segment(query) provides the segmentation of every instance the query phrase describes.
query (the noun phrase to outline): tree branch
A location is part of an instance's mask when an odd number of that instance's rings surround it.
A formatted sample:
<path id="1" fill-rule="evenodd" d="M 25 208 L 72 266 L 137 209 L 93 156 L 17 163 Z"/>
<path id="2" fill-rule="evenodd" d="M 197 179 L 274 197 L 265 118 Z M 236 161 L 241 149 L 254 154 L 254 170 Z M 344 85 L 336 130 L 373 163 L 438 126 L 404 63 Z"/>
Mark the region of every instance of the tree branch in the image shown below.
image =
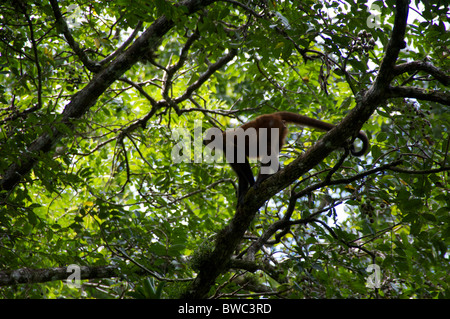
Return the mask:
<path id="1" fill-rule="evenodd" d="M 171 85 L 173 76 L 185 63 L 187 59 L 189 50 L 195 41 L 199 39 L 200 35 L 197 28 L 193 33 L 187 40 L 181 51 L 179 59 L 175 64 L 167 68 L 166 73 L 167 71 L 167 77 L 166 81 L 168 84 L 164 83 L 163 97 L 168 96 L 168 90 Z"/>
<path id="2" fill-rule="evenodd" d="M 132 33 L 128 38 L 120 47 L 105 58 L 98 63 L 103 66 L 112 60 L 126 49 L 137 35 L 140 30 L 141 30 L 142 26 L 142 21 L 138 21 L 137 25 Z"/>
<path id="3" fill-rule="evenodd" d="M 450 75 L 448 75 L 443 71 L 436 67 L 432 64 L 428 62 L 424 61 L 414 61 L 412 62 L 407 62 L 402 64 L 396 65 L 393 71 L 394 75 L 397 76 L 404 73 L 408 73 L 420 71 L 423 71 L 431 75 L 435 78 L 445 86 L 450 86 Z"/>
<path id="4" fill-rule="evenodd" d="M 19 5 L 21 6 L 29 27 L 30 31 L 30 40 L 32 44 L 33 51 L 37 72 L 37 96 L 38 102 L 36 106 L 29 109 L 24 112 L 29 113 L 42 108 L 42 73 L 39 58 L 38 52 L 37 45 L 34 35 L 33 25 L 31 20 L 30 17 L 26 11 L 25 5 L 20 4 Z"/>
<path id="5" fill-rule="evenodd" d="M 184 101 L 190 97 L 192 93 L 196 90 L 205 82 L 209 79 L 211 75 L 222 67 L 229 62 L 236 56 L 238 51 L 235 49 L 230 49 L 230 51 L 224 56 L 220 58 L 214 63 L 209 66 L 205 73 L 201 74 L 198 80 L 189 86 L 186 90 L 184 94 L 179 97 L 174 99 L 174 103 L 178 104 Z"/>
<path id="6" fill-rule="evenodd" d="M 194 32 L 187 40 L 181 51 L 179 60 L 173 65 L 167 68 L 162 68 L 166 73 L 163 79 L 163 83 L 162 96 L 166 101 L 173 104 L 177 104 L 178 102 L 172 103 L 171 98 L 169 96 L 169 92 L 172 87 L 172 82 L 174 74 L 184 65 L 187 59 L 189 50 L 195 41 L 199 39 L 200 35 L 197 28 Z M 176 107 L 177 113 L 180 111 Z"/>
<path id="7" fill-rule="evenodd" d="M 393 87 L 395 86 L 389 86 L 387 90 L 386 97 L 389 98 L 396 98 L 400 97 L 409 98 L 413 98 L 421 100 L 431 101 L 444 104 L 445 105 L 450 105 L 450 93 L 446 92 L 437 91 L 433 91 L 416 87 L 399 86 Z"/>
<path id="8" fill-rule="evenodd" d="M 58 267 L 56 268 L 37 269 L 25 268 L 18 269 L 16 270 L 0 271 L 0 286 L 10 286 L 18 284 L 40 283 L 59 280 L 66 280 L 72 274 L 68 271 L 68 267 Z M 104 278 L 111 278 L 121 276 L 122 271 L 116 266 L 106 265 L 108 266 L 80 266 L 80 280 Z"/>
<path id="9" fill-rule="evenodd" d="M 254 16 L 258 18 L 263 18 L 263 16 L 259 14 L 255 11 L 246 5 L 238 1 L 232 0 L 221 0 L 221 1 L 233 4 L 242 8 L 250 13 Z"/>
<path id="10" fill-rule="evenodd" d="M 363 251 L 370 255 L 374 264 L 375 261 L 375 253 L 372 252 L 365 248 L 360 245 L 356 245 L 348 242 L 339 237 L 333 230 L 333 229 L 324 222 L 320 220 L 316 219 L 313 219 L 312 222 L 319 223 L 325 228 L 327 229 L 334 239 L 341 242 L 345 245 L 350 248 L 355 248 Z"/>
<path id="11" fill-rule="evenodd" d="M 404 40 L 406 29 L 409 5 L 410 0 L 396 0 L 396 11 L 393 30 L 389 41 L 386 47 L 385 54 L 380 66 L 379 72 L 371 89 L 376 90 L 376 91 L 386 89 L 391 82 L 395 75 L 395 73 L 393 72 L 400 50 L 406 47 L 406 44 Z"/>
<path id="12" fill-rule="evenodd" d="M 156 108 L 157 104 L 156 100 L 151 97 L 142 87 L 141 85 L 134 82 L 124 77 L 120 77 L 119 80 L 128 84 L 129 84 L 138 90 L 150 103 L 154 108 L 155 106 Z"/>
<path id="13" fill-rule="evenodd" d="M 50 0 L 50 2 L 56 21 L 58 28 L 63 34 L 67 42 L 72 49 L 75 53 L 80 59 L 84 66 L 90 71 L 95 73 L 99 71 L 101 67 L 99 64 L 94 61 L 90 60 L 84 51 L 75 40 L 72 35 L 66 22 L 63 17 L 58 5 L 57 0 Z"/>
<path id="14" fill-rule="evenodd" d="M 401 173 L 411 174 L 420 175 L 424 175 L 433 174 L 446 171 L 450 171 L 450 167 L 446 166 L 440 168 L 425 170 L 409 170 L 404 168 L 398 167 L 391 167 L 387 169 L 389 170 Z"/>

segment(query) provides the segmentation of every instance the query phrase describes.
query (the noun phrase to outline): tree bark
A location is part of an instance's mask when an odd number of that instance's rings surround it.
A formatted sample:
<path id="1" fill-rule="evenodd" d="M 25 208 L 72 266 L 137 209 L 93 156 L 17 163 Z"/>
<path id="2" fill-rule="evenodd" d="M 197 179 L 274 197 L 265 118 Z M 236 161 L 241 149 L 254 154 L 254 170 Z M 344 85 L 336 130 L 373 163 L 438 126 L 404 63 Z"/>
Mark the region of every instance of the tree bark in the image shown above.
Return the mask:
<path id="1" fill-rule="evenodd" d="M 0 271 L 0 286 L 9 286 L 18 284 L 35 283 L 40 283 L 58 280 L 67 280 L 74 271 L 67 268 L 69 267 L 57 267 L 55 268 L 38 269 L 24 268 L 8 271 Z M 80 266 L 79 269 L 80 280 L 104 278 L 110 278 L 120 276 L 120 270 L 115 266 L 111 266 Z"/>

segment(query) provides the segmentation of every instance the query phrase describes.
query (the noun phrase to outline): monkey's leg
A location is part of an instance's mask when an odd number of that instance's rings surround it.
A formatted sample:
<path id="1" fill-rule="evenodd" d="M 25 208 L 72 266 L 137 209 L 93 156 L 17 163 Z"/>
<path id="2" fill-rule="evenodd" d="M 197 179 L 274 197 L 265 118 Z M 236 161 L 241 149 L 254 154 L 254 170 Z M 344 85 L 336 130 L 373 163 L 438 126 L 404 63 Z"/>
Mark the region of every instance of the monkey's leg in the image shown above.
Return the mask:
<path id="1" fill-rule="evenodd" d="M 252 172 L 251 167 L 247 159 L 246 158 L 245 163 L 230 163 L 231 166 L 236 173 L 238 177 L 238 192 L 237 197 L 238 199 L 238 203 L 242 202 L 243 198 L 250 187 L 254 185 L 255 183 L 254 177 Z"/>

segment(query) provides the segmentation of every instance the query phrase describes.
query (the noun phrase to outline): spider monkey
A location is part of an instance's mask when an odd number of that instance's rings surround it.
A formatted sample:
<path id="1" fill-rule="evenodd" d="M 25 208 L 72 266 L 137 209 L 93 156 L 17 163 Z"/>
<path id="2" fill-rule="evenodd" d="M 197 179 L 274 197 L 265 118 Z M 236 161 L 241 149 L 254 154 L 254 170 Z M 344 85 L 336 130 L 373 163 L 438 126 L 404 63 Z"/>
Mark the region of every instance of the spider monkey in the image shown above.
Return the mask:
<path id="1" fill-rule="evenodd" d="M 212 128 L 207 131 L 204 144 L 210 148 L 219 149 L 224 152 L 226 159 L 238 176 L 238 191 L 237 193 L 239 203 L 250 187 L 259 184 L 279 169 L 278 156 L 282 147 L 285 143 L 285 140 L 288 130 L 285 123 L 291 123 L 309 127 L 324 131 L 328 131 L 335 127 L 335 125 L 305 116 L 290 112 L 277 112 L 275 113 L 262 115 L 234 130 L 228 130 L 223 132 L 216 128 Z M 358 151 L 355 150 L 354 145 L 350 145 L 350 152 L 355 156 L 362 156 L 367 150 L 369 145 L 369 141 L 365 133 L 360 131 L 357 136 L 363 143 L 362 148 Z M 261 167 L 255 184 L 254 176 L 247 158 L 260 158 L 261 162 Z M 215 135 L 214 139 L 210 138 Z"/>

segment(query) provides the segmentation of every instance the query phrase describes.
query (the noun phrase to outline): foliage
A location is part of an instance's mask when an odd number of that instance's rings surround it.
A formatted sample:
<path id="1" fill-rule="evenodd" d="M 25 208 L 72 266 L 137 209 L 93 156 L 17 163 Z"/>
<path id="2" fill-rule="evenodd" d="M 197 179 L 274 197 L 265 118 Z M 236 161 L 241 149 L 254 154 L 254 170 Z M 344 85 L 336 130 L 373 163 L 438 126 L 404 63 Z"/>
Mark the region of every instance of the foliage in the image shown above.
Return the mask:
<path id="1" fill-rule="evenodd" d="M 173 1 L 20 1 L 8 1 L 0 5 L 0 178 L 6 180 L 11 164 L 21 165 L 29 155 L 35 162 L 12 188 L 0 188 L 0 272 L 24 268 L 41 269 L 72 265 L 117 267 L 120 277 L 84 280 L 81 289 L 70 288 L 61 281 L 41 282 L 5 286 L 0 289 L 2 298 L 177 298 L 197 275 L 215 240 L 236 212 L 236 177 L 226 163 L 210 164 L 193 157 L 188 162 L 174 163 L 172 153 L 179 140 L 173 134 L 176 129 L 187 129 L 193 142 L 196 138 L 194 122 L 199 119 L 203 130 L 215 124 L 227 129 L 257 115 L 285 109 L 338 124 L 357 103 L 359 95 L 373 84 L 390 38 L 394 19 L 393 2 L 374 1 L 377 7 L 370 9 L 365 1 L 265 1 L 247 5 L 233 1 L 205 2 L 204 9 L 193 12 Z M 209 294 L 215 297 L 355 298 L 449 298 L 450 189 L 449 180 L 449 104 L 435 99 L 400 96 L 384 100 L 363 127 L 371 141 L 370 153 L 360 158 L 345 157 L 341 148 L 334 151 L 325 160 L 266 202 L 241 241 L 228 270 L 218 277 Z M 397 63 L 426 60 L 439 70 L 450 70 L 448 8 L 437 1 L 413 2 L 405 39 L 407 47 L 401 51 Z M 150 44 L 156 50 L 148 52 L 109 85 L 85 114 L 67 121 L 65 110 L 106 68 L 113 65 L 162 15 L 173 22 L 173 27 Z M 293 127 L 281 156 L 281 167 L 286 167 L 324 135 L 320 132 Z M 422 88 L 427 93 L 444 92 L 449 82 L 427 69 L 399 73 L 394 84 Z M 248 263 L 238 263 L 242 256 L 289 213 L 291 223 L 267 237 Z M 367 287 L 371 264 L 380 265 L 381 288 Z M 32 149 L 43 135 L 55 143 L 30 156 Z M 67 33 L 52 4 L 58 5 L 69 28 Z M 367 23 L 373 20 L 378 23 L 371 29 Z"/>

